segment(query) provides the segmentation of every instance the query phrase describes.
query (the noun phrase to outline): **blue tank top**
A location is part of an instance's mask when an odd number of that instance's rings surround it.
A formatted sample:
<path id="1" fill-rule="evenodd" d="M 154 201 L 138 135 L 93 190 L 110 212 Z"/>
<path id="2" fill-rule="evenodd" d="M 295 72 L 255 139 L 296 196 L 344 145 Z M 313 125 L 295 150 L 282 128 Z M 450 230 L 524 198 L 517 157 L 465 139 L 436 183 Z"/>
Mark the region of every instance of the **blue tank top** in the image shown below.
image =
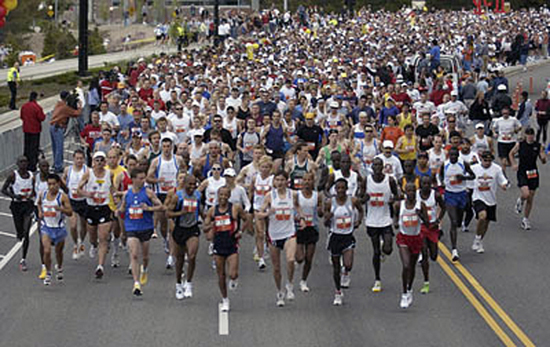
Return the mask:
<path id="1" fill-rule="evenodd" d="M 432 175 L 432 173 L 431 168 L 427 168 L 429 169 L 425 172 L 421 172 L 418 167 L 417 165 L 415 168 L 415 172 L 416 176 L 421 177 L 426 176 L 431 177 Z"/>
<path id="2" fill-rule="evenodd" d="M 182 227 L 186 228 L 190 228 L 198 225 L 199 220 L 201 196 L 200 192 L 195 190 L 191 196 L 186 194 L 185 190 L 180 190 L 176 192 L 178 199 L 176 211 L 184 210 L 184 214 L 176 218 L 175 221 L 176 225 Z"/>
<path id="3" fill-rule="evenodd" d="M 134 193 L 132 189 L 129 189 L 125 197 L 125 201 L 126 207 L 124 219 L 126 230 L 132 232 L 137 232 L 151 230 L 154 228 L 153 216 L 153 212 L 144 211 L 141 205 L 144 203 L 149 206 L 153 205 L 146 193 L 146 188 L 144 186 L 138 193 Z"/>
<path id="4" fill-rule="evenodd" d="M 274 151 L 282 151 L 284 147 L 284 139 L 283 128 L 280 124 L 279 128 L 275 128 L 272 126 L 270 126 L 270 129 L 266 137 L 266 147 Z"/>

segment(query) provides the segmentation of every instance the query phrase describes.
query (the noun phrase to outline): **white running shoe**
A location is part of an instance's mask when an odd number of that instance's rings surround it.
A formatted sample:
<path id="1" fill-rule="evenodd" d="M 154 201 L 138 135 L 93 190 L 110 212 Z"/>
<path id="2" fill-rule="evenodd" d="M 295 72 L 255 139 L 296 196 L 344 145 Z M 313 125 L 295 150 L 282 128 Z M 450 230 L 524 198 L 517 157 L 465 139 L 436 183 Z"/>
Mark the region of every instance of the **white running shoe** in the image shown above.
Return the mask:
<path id="1" fill-rule="evenodd" d="M 479 239 L 477 235 L 476 236 L 474 239 L 472 246 L 472 250 L 474 251 L 478 251 L 478 250 L 480 246 L 480 241 L 481 243 L 480 237 Z"/>
<path id="2" fill-rule="evenodd" d="M 260 258 L 258 262 L 258 267 L 260 271 L 261 269 L 261 271 L 265 269 L 266 268 L 266 264 L 264 258 L 262 258 L 264 257 Z"/>
<path id="3" fill-rule="evenodd" d="M 400 303 L 400 307 L 403 309 L 407 309 L 409 306 L 409 302 L 408 295 L 406 294 L 402 294 Z"/>
<path id="4" fill-rule="evenodd" d="M 336 291 L 335 294 L 333 304 L 335 306 L 341 306 L 343 303 L 343 297 L 344 295 L 342 291 Z"/>
<path id="5" fill-rule="evenodd" d="M 463 221 L 462 226 L 462 231 L 465 232 L 469 232 L 469 230 L 468 225 L 467 227 Z"/>
<path id="6" fill-rule="evenodd" d="M 423 257 L 422 253 L 420 253 L 418 259 L 417 263 L 420 264 L 422 263 Z"/>
<path id="7" fill-rule="evenodd" d="M 453 262 L 458 261 L 460 257 L 459 256 L 457 249 L 452 249 L 452 260 Z"/>
<path id="8" fill-rule="evenodd" d="M 293 291 L 294 288 L 292 283 L 287 283 L 286 286 L 286 291 L 287 289 L 286 295 L 286 299 L 290 301 L 294 300 L 295 299 L 295 295 Z"/>
<path id="9" fill-rule="evenodd" d="M 187 298 L 191 298 L 193 295 L 193 286 L 192 282 L 185 282 L 183 286 L 184 292 L 184 297 Z"/>
<path id="10" fill-rule="evenodd" d="M 111 257 L 111 266 L 114 268 L 118 268 L 120 265 L 120 261 L 117 249 L 115 247 L 115 249 Z"/>
<path id="11" fill-rule="evenodd" d="M 168 254 L 170 253 L 169 244 L 168 240 L 165 237 L 164 242 L 164 251 L 167 255 Z"/>
<path id="12" fill-rule="evenodd" d="M 55 266 L 56 276 L 56 280 L 59 282 L 63 282 L 64 278 L 64 276 L 63 269 L 58 267 L 57 263 Z"/>
<path id="13" fill-rule="evenodd" d="M 174 259 L 172 255 L 170 255 L 167 257 L 166 264 L 166 269 L 168 269 L 168 270 L 173 268 L 174 266 Z"/>
<path id="14" fill-rule="evenodd" d="M 208 255 L 211 256 L 214 254 L 214 247 L 213 242 L 210 242 L 208 248 Z"/>
<path id="15" fill-rule="evenodd" d="M 91 245 L 89 252 L 89 257 L 92 259 L 94 259 L 97 255 L 98 250 L 97 246 Z"/>
<path id="16" fill-rule="evenodd" d="M 517 214 L 521 214 L 522 212 L 523 206 L 523 202 L 521 198 L 522 197 L 518 197 L 516 201 L 515 208 L 515 210 Z"/>
<path id="17" fill-rule="evenodd" d="M 373 292 L 377 293 L 382 291 L 382 287 L 381 282 L 382 281 L 376 280 L 372 288 L 372 292 Z"/>
<path id="18" fill-rule="evenodd" d="M 96 269 L 95 274 L 96 279 L 101 279 L 103 277 L 104 273 L 104 269 L 102 265 L 98 265 Z"/>
<path id="19" fill-rule="evenodd" d="M 74 260 L 78 260 L 79 258 L 79 248 L 76 244 L 73 249 L 72 255 L 72 259 Z"/>
<path id="20" fill-rule="evenodd" d="M 283 307 L 285 305 L 284 296 L 285 298 L 284 292 L 281 291 L 277 293 L 277 299 L 276 303 L 278 307 Z"/>
<path id="21" fill-rule="evenodd" d="M 349 273 L 343 273 L 341 276 L 341 287 L 346 289 L 350 287 L 351 279 Z"/>
<path id="22" fill-rule="evenodd" d="M 521 227 L 525 230 L 527 230 L 525 231 L 531 230 L 531 226 L 530 221 L 526 218 L 524 217 L 521 222 Z"/>
<path id="23" fill-rule="evenodd" d="M 229 298 L 222 298 L 221 309 L 222 312 L 228 312 L 230 309 L 230 303 Z"/>
<path id="24" fill-rule="evenodd" d="M 299 282 L 300 290 L 303 292 L 309 292 L 310 290 L 308 286 L 306 281 L 302 280 Z"/>
<path id="25" fill-rule="evenodd" d="M 52 276 L 51 272 L 47 272 L 43 282 L 45 286 L 47 286 L 51 285 L 52 281 Z"/>
<path id="26" fill-rule="evenodd" d="M 184 298 L 184 294 L 183 285 L 180 283 L 176 283 L 176 290 L 175 295 L 177 300 L 183 300 Z"/>
<path id="27" fill-rule="evenodd" d="M 229 282 L 229 290 L 234 291 L 237 289 L 238 285 L 238 280 L 234 280 L 230 279 Z"/>
<path id="28" fill-rule="evenodd" d="M 411 306 L 413 301 L 413 294 L 412 290 L 408 290 L 407 294 L 408 298 L 408 305 Z"/>
<path id="29" fill-rule="evenodd" d="M 477 253 L 481 254 L 484 253 L 484 248 L 483 243 L 480 239 L 478 249 L 477 248 Z"/>

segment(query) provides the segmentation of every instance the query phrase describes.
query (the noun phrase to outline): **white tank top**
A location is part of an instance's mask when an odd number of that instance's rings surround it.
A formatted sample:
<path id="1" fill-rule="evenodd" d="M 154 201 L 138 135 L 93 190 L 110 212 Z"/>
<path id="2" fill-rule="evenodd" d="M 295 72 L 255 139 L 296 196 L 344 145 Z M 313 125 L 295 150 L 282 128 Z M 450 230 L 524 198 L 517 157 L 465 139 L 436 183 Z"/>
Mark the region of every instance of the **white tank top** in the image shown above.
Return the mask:
<path id="1" fill-rule="evenodd" d="M 460 153 L 459 158 L 466 163 L 467 163 L 471 166 L 481 162 L 480 161 L 477 153 L 472 150 L 467 154 Z M 465 182 L 467 189 L 474 189 L 475 187 L 475 180 L 469 180 Z"/>
<path id="2" fill-rule="evenodd" d="M 43 219 L 42 224 L 50 228 L 60 228 L 65 226 L 64 220 L 64 216 L 60 211 L 55 209 L 55 207 L 61 207 L 61 193 L 59 192 L 53 201 L 47 200 L 47 189 L 42 195 L 42 203 Z"/>
<path id="3" fill-rule="evenodd" d="M 421 222 L 416 210 L 420 208 L 420 204 L 419 200 L 416 200 L 416 205 L 411 209 L 407 209 L 405 200 L 402 200 L 400 205 L 399 222 L 399 232 L 406 235 L 414 236 L 420 234 L 420 226 Z"/>
<path id="4" fill-rule="evenodd" d="M 217 193 L 219 189 L 220 188 L 226 184 L 226 181 L 224 177 L 220 177 L 220 179 L 216 180 L 215 180 L 213 176 L 209 177 L 208 178 L 208 185 L 206 189 L 206 205 L 210 207 L 215 206 L 217 203 Z"/>
<path id="5" fill-rule="evenodd" d="M 35 175 L 35 192 L 37 197 L 40 196 L 48 189 L 47 180 L 43 181 L 41 180 L 39 171 Z M 37 205 L 38 201 L 38 199 L 35 200 L 35 205 Z"/>
<path id="6" fill-rule="evenodd" d="M 361 141 L 361 152 L 362 162 L 364 167 L 366 171 L 369 175 L 372 173 L 371 168 L 372 163 L 375 156 L 379 154 L 378 151 L 376 139 L 373 139 L 372 143 L 368 145 L 364 143 L 366 142 L 365 141 Z"/>
<path id="7" fill-rule="evenodd" d="M 366 227 L 386 227 L 392 225 L 392 219 L 390 213 L 390 207 L 389 203 L 392 196 L 392 193 L 389 180 L 389 176 L 385 175 L 384 179 L 379 183 L 375 182 L 372 176 L 367 177 L 367 193 L 369 196 L 369 200 L 367 203 L 367 211 L 365 221 Z"/>
<path id="8" fill-rule="evenodd" d="M 107 206 L 109 202 L 111 183 L 112 185 L 110 171 L 105 170 L 103 177 L 97 177 L 94 172 L 94 170 L 90 170 L 87 184 L 85 186 L 85 190 L 88 192 L 96 192 L 95 196 L 92 198 L 86 198 L 87 204 L 91 206 Z"/>
<path id="9" fill-rule="evenodd" d="M 84 173 L 89 169 L 84 164 L 80 171 L 74 171 L 74 165 L 69 167 L 67 175 L 67 180 L 66 184 L 69 192 L 69 198 L 78 201 L 82 201 L 86 198 L 79 196 L 77 190 L 78 190 L 78 186 Z"/>
<path id="10" fill-rule="evenodd" d="M 334 173 L 334 181 L 335 183 L 338 179 L 343 178 L 347 181 L 348 185 L 347 194 L 349 196 L 355 196 L 358 188 L 358 178 L 357 173 L 351 170 L 350 171 L 350 176 L 345 178 L 341 170 L 335 170 Z M 331 193 L 334 197 L 336 194 L 335 188 L 334 184 L 331 188 Z"/>
<path id="11" fill-rule="evenodd" d="M 436 176 L 437 184 L 437 186 L 442 186 L 442 182 L 441 182 L 439 173 L 444 164 L 446 159 L 446 155 L 444 151 L 442 149 L 440 154 L 436 154 L 433 148 L 428 151 L 429 161 L 428 163 L 431 170 Z"/>
<path id="12" fill-rule="evenodd" d="M 12 185 L 13 194 L 22 196 L 21 202 L 22 201 L 32 200 L 33 186 L 33 176 L 32 172 L 28 171 L 29 178 L 22 178 L 18 171 L 14 171 L 15 175 L 15 179 Z"/>
<path id="13" fill-rule="evenodd" d="M 432 188 L 431 190 L 428 199 L 423 199 L 421 195 L 419 189 L 416 193 L 416 200 L 422 202 L 426 207 L 428 215 L 428 219 L 430 223 L 434 223 L 436 221 L 437 217 L 437 202 L 435 198 L 435 192 Z"/>
<path id="14" fill-rule="evenodd" d="M 298 203 L 302 210 L 303 216 L 305 220 L 306 227 L 317 227 L 318 225 L 317 211 L 318 199 L 318 194 L 316 191 L 312 191 L 312 195 L 310 198 L 306 198 L 303 194 L 302 191 L 298 191 Z"/>
<path id="15" fill-rule="evenodd" d="M 147 146 L 143 145 L 137 150 L 135 150 L 131 145 L 128 149 L 130 154 L 138 158 L 145 152 Z"/>
<path id="16" fill-rule="evenodd" d="M 269 217 L 269 226 L 268 233 L 271 240 L 280 240 L 289 238 L 295 235 L 294 210 L 294 206 L 292 198 L 292 192 L 290 189 L 286 189 L 286 197 L 280 197 L 275 188 L 271 192 L 271 213 Z"/>
<path id="17" fill-rule="evenodd" d="M 162 155 L 157 158 L 159 158 L 158 164 L 156 172 L 156 177 L 159 178 L 164 177 L 165 181 L 157 183 L 157 194 L 167 194 L 171 190 L 177 186 L 177 176 L 179 168 L 176 159 L 174 155 L 170 160 L 163 160 Z"/>
<path id="18" fill-rule="evenodd" d="M 348 196 L 344 205 L 339 205 L 335 197 L 332 198 L 331 205 L 331 210 L 332 214 L 331 233 L 343 235 L 347 235 L 352 234 L 353 230 L 354 230 L 355 216 L 351 199 L 352 198 Z"/>
<path id="19" fill-rule="evenodd" d="M 237 122 L 237 118 L 235 117 L 231 120 L 230 121 L 228 117 L 225 117 L 223 120 L 223 128 L 229 131 L 230 132 L 233 139 L 237 138 L 238 133 Z"/>
<path id="20" fill-rule="evenodd" d="M 254 210 L 259 211 L 268 193 L 272 190 L 273 186 L 273 175 L 268 176 L 266 179 L 262 179 L 261 174 L 259 174 L 256 176 L 254 188 L 253 205 Z"/>
<path id="21" fill-rule="evenodd" d="M 472 143 L 472 152 L 476 152 L 479 156 L 484 151 L 489 150 L 489 143 L 486 135 L 483 135 L 483 139 L 479 139 L 477 135 L 475 135 L 474 138 L 475 143 Z"/>
<path id="22" fill-rule="evenodd" d="M 455 177 L 458 175 L 466 175 L 465 167 L 462 160 L 459 159 L 456 163 L 452 164 L 449 160 L 445 162 L 444 171 L 444 180 L 445 190 L 451 192 L 457 193 L 465 191 L 466 187 L 466 181 L 460 181 Z"/>
<path id="23" fill-rule="evenodd" d="M 192 160 L 196 160 L 200 159 L 203 155 L 203 152 L 204 144 L 199 147 L 196 146 L 194 142 L 191 146 L 190 155 L 190 159 Z"/>

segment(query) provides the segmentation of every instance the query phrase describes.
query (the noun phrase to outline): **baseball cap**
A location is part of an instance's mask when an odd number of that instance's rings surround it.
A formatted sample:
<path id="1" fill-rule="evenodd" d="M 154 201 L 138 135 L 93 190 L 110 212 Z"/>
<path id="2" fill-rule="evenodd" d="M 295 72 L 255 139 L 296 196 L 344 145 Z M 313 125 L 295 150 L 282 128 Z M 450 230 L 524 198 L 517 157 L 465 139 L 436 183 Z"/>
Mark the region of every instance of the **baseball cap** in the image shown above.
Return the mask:
<path id="1" fill-rule="evenodd" d="M 193 132 L 193 136 L 204 136 L 205 131 L 203 130 L 205 129 L 198 129 Z"/>
<path id="2" fill-rule="evenodd" d="M 458 91 L 454 90 L 452 91 L 451 91 L 450 95 L 453 96 L 458 96 Z"/>
<path id="3" fill-rule="evenodd" d="M 93 159 L 100 158 L 98 157 L 106 158 L 106 154 L 102 151 L 98 151 L 93 154 Z"/>
<path id="4" fill-rule="evenodd" d="M 236 173 L 234 169 L 233 168 L 229 168 L 225 170 L 223 176 L 235 177 L 236 175 Z"/>
<path id="5" fill-rule="evenodd" d="M 338 108 L 339 106 L 339 105 L 337 101 L 333 101 L 330 103 L 330 107 L 333 108 Z"/>
<path id="6" fill-rule="evenodd" d="M 475 125 L 475 129 L 484 129 L 484 125 L 483 123 L 479 123 Z"/>
<path id="7" fill-rule="evenodd" d="M 501 84 L 497 86 L 497 90 L 502 91 L 506 91 L 507 89 L 505 85 L 503 84 Z"/>
<path id="8" fill-rule="evenodd" d="M 142 137 L 142 133 L 141 130 L 137 129 L 132 131 L 132 136 Z"/>
<path id="9" fill-rule="evenodd" d="M 384 141 L 383 142 L 383 148 L 392 148 L 393 150 L 394 146 L 394 145 L 392 141 L 390 140 L 386 140 Z"/>
<path id="10" fill-rule="evenodd" d="M 305 118 L 308 119 L 313 119 L 315 118 L 315 114 L 311 112 L 307 112 L 309 113 L 306 113 Z"/>

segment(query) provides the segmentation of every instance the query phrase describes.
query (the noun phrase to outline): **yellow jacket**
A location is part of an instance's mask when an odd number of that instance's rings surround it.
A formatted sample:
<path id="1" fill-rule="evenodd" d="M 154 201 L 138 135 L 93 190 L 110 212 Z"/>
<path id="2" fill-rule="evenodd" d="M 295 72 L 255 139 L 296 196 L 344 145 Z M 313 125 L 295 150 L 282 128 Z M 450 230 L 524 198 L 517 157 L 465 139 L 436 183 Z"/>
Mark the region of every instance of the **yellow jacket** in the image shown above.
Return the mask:
<path id="1" fill-rule="evenodd" d="M 20 81 L 20 77 L 19 72 L 15 67 L 13 67 L 9 69 L 7 75 L 7 82 L 14 82 L 14 81 L 18 82 Z"/>

